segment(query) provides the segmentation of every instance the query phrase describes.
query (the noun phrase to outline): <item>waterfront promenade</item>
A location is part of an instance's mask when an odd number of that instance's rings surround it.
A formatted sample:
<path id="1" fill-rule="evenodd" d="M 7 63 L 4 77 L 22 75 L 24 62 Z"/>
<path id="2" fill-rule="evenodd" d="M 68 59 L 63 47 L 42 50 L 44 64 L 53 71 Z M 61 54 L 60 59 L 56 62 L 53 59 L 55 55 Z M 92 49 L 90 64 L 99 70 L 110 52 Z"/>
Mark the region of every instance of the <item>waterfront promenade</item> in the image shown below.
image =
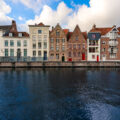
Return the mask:
<path id="1" fill-rule="evenodd" d="M 110 62 L 112 61 L 98 62 L 89 62 L 83 61 L 85 62 L 0 62 L 0 68 L 75 68 L 79 67 L 77 68 L 82 67 L 91 67 L 93 68 L 102 67 L 100 68 L 109 67 L 107 68 L 112 67 L 119 68 L 120 66 L 120 61 Z"/>

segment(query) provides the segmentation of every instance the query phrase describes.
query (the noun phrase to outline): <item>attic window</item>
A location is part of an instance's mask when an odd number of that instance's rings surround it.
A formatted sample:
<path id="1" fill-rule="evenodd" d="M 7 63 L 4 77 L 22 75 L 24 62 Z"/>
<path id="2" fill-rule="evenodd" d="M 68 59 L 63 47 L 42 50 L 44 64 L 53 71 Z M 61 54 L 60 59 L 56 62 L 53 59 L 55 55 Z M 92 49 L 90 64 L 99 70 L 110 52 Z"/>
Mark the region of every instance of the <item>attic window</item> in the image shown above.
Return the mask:
<path id="1" fill-rule="evenodd" d="M 19 33 L 18 36 L 21 37 L 22 37 L 22 33 Z"/>
<path id="2" fill-rule="evenodd" d="M 60 31 L 58 29 L 56 32 L 56 36 L 60 36 Z"/>
<path id="3" fill-rule="evenodd" d="M 9 33 L 9 37 L 12 37 L 14 35 L 11 33 Z"/>
<path id="4" fill-rule="evenodd" d="M 78 36 L 76 36 L 76 41 L 78 41 Z"/>

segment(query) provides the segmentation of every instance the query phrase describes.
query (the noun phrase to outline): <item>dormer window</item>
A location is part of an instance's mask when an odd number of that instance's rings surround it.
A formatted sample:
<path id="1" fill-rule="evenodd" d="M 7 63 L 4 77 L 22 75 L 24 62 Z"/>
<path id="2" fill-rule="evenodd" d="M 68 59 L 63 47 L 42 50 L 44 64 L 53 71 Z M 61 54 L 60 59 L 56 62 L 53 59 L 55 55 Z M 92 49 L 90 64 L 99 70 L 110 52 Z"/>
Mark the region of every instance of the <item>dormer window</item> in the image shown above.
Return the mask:
<path id="1" fill-rule="evenodd" d="M 9 33 L 9 37 L 12 37 L 14 35 L 11 33 Z"/>
<path id="2" fill-rule="evenodd" d="M 21 37 L 22 37 L 22 33 L 19 33 L 18 36 Z"/>

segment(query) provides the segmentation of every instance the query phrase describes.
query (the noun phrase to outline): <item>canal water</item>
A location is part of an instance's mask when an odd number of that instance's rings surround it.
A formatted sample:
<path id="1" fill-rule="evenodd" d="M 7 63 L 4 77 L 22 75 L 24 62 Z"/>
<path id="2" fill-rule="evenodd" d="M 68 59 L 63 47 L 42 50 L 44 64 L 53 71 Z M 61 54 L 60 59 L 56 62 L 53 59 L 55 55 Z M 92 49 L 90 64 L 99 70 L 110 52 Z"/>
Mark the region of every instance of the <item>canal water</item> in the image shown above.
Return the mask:
<path id="1" fill-rule="evenodd" d="M 68 68 L 70 69 L 64 69 L 8 69 L 0 69 L 0 120 L 120 120 L 120 69 L 84 69 L 80 68 L 74 69 Z"/>

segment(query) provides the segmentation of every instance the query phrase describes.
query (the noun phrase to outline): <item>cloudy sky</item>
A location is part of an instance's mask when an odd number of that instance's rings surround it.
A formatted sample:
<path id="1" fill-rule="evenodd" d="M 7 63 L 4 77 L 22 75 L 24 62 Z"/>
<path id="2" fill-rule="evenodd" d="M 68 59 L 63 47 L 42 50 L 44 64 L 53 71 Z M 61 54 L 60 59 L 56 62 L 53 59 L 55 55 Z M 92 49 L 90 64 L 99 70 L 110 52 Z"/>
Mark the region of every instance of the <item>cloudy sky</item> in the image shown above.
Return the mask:
<path id="1" fill-rule="evenodd" d="M 72 31 L 77 23 L 80 27 L 82 31 L 87 31 L 91 28 L 93 24 L 95 24 L 100 27 L 104 27 L 110 26 L 110 27 L 114 25 L 120 26 L 120 16 L 119 12 L 120 8 L 120 0 L 0 0 L 0 25 L 5 25 L 10 24 L 12 19 L 16 20 L 19 30 L 23 31 L 27 31 L 27 25 L 29 24 L 33 24 L 42 22 L 45 24 L 49 25 L 54 26 L 58 23 L 60 23 L 63 28 L 68 28 Z"/>

